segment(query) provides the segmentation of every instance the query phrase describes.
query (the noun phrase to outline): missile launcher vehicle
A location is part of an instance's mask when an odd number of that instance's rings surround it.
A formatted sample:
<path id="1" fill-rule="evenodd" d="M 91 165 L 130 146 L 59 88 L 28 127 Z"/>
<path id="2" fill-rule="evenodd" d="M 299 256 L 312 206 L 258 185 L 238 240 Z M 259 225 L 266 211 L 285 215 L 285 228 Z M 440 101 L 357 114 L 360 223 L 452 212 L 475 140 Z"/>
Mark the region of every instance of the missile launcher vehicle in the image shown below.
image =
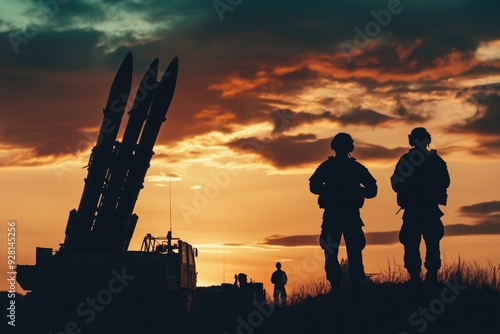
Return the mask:
<path id="1" fill-rule="evenodd" d="M 153 61 L 142 78 L 129 114 L 128 120 L 121 142 L 116 139 L 131 90 L 133 59 L 129 52 L 119 68 L 111 86 L 96 144 L 92 150 L 87 168 L 88 172 L 78 209 L 71 210 L 65 231 L 65 238 L 58 250 L 36 248 L 36 265 L 17 265 L 17 280 L 21 287 L 35 296 L 51 299 L 58 295 L 68 300 L 86 297 L 101 292 L 102 296 L 96 295 L 103 300 L 111 294 L 138 296 L 160 296 L 164 300 L 188 311 L 192 309 L 196 284 L 195 257 L 198 251 L 188 243 L 172 237 L 170 232 L 164 237 L 154 237 L 149 234 L 145 237 L 140 251 L 128 250 L 138 219 L 133 211 L 153 155 L 153 148 L 162 124 L 166 119 L 166 115 L 174 94 L 178 69 L 178 59 L 174 57 L 158 82 L 158 58 Z"/>

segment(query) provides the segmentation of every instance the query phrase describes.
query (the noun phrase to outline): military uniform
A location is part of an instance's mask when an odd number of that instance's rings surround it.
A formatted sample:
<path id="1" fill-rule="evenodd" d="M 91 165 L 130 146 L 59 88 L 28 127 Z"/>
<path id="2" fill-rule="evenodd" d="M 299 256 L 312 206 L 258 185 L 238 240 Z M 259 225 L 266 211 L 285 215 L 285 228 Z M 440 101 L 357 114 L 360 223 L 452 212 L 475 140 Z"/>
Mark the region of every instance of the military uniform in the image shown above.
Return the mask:
<path id="1" fill-rule="evenodd" d="M 412 279 L 420 280 L 420 275 L 422 262 L 419 249 L 422 235 L 426 245 L 426 253 L 424 265 L 428 272 L 427 277 L 435 282 L 437 276 L 437 272 L 441 266 L 439 243 L 444 234 L 444 227 L 441 219 L 443 212 L 439 209 L 439 205 L 446 205 L 447 199 L 447 189 L 450 183 L 450 179 L 445 161 L 439 156 L 435 150 L 428 150 L 421 146 L 412 148 L 400 158 L 391 177 L 392 188 L 397 194 L 397 203 L 404 209 L 403 222 L 398 239 L 404 246 L 404 264 Z"/>
<path id="2" fill-rule="evenodd" d="M 360 216 L 360 209 L 364 203 L 364 199 L 375 197 L 377 192 L 376 180 L 364 166 L 351 157 L 343 156 L 330 157 L 319 166 L 309 180 L 311 192 L 318 195 L 318 205 L 324 209 L 323 219 L 321 227 L 320 244 L 325 254 L 325 269 L 327 278 L 331 283 L 333 288 L 339 289 L 342 274 L 338 258 L 339 244 L 343 234 L 347 250 L 350 277 L 354 285 L 359 285 L 365 274 L 362 259 L 362 251 L 367 243 L 362 228 L 363 222 Z"/>

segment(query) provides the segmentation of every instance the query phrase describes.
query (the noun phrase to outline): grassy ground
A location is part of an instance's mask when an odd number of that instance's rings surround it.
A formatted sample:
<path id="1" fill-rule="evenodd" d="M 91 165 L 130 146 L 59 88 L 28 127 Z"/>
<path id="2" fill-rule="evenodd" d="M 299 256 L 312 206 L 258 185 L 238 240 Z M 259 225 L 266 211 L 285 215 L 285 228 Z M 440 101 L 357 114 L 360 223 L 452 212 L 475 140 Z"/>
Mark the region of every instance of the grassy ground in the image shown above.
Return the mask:
<path id="1" fill-rule="evenodd" d="M 405 269 L 394 265 L 367 280 L 359 293 L 352 292 L 347 278 L 343 283 L 343 289 L 340 294 L 332 296 L 325 281 L 310 282 L 290 292 L 288 307 L 274 307 L 268 302 L 243 308 L 207 309 L 187 314 L 166 313 L 161 303 L 152 304 L 144 302 L 131 305 L 117 299 L 91 318 L 89 314 L 82 316 L 77 313 L 74 306 L 65 308 L 51 307 L 47 305 L 27 308 L 26 297 L 19 295 L 16 299 L 16 328 L 6 327 L 6 319 L 3 315 L 2 332 L 4 327 L 13 333 L 96 333 L 218 333 L 222 334 L 245 333 L 392 333 L 400 334 L 415 333 L 500 333 L 498 318 L 500 314 L 500 268 L 491 264 L 485 269 L 474 263 L 459 262 L 451 264 L 445 263 L 439 273 L 439 284 L 435 286 L 408 284 Z M 2 310 L 6 309 L 7 295 L 3 292 L 0 296 Z M 347 272 L 348 264 L 342 268 Z"/>
<path id="2" fill-rule="evenodd" d="M 469 264 L 459 261 L 453 264 L 444 263 L 439 275 L 439 285 L 431 286 L 425 284 L 413 285 L 406 282 L 408 278 L 405 269 L 397 266 L 389 266 L 388 270 L 372 277 L 365 285 L 360 293 L 351 292 L 348 280 L 343 282 L 343 292 L 337 296 L 328 296 L 329 286 L 322 281 L 295 290 L 290 301 L 290 306 L 285 309 L 278 309 L 275 315 L 266 319 L 260 327 L 255 329 L 254 333 L 297 333 L 301 332 L 324 333 L 500 333 L 500 325 L 496 319 L 500 316 L 500 267 L 491 265 L 487 268 L 482 268 L 475 263 Z"/>

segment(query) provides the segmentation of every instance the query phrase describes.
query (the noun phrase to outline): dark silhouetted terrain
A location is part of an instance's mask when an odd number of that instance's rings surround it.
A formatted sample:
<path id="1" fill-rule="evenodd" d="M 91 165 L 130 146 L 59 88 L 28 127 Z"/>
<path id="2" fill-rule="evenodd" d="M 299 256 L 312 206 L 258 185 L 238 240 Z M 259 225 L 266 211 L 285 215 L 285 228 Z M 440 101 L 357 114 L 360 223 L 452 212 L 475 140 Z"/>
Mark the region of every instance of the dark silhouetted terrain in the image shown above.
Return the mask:
<path id="1" fill-rule="evenodd" d="M 401 272 L 390 271 L 374 277 L 372 281 L 367 281 L 360 294 L 354 293 L 346 285 L 342 294 L 335 296 L 321 293 L 327 287 L 319 283 L 306 286 L 291 293 L 291 306 L 273 309 L 269 304 L 256 305 L 246 308 L 208 308 L 185 314 L 165 311 L 165 304 L 147 297 L 131 305 L 118 298 L 101 311 L 91 315 L 88 308 L 82 308 L 78 314 L 75 307 L 57 308 L 57 301 L 53 300 L 55 306 L 28 305 L 26 296 L 17 295 L 16 333 L 199 333 L 352 333 L 499 333 L 500 297 L 499 268 L 492 266 L 486 269 L 460 263 L 443 268 L 440 274 L 440 283 L 433 287 L 424 284 L 415 286 L 406 283 Z M 6 293 L 1 293 L 2 309 L 5 311 Z M 1 326 L 5 329 L 5 317 Z"/>

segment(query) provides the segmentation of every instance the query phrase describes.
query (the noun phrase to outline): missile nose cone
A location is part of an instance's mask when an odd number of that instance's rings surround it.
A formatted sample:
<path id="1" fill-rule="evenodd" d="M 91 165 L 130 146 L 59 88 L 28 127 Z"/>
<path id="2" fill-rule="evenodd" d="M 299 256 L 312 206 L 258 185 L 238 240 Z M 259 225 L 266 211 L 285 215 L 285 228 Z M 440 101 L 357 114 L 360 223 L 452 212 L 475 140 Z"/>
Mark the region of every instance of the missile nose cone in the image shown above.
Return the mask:
<path id="1" fill-rule="evenodd" d="M 118 78 L 124 79 L 127 78 L 132 77 L 133 61 L 133 56 L 131 52 L 128 52 L 121 64 L 119 68 L 115 77 L 115 79 Z"/>
<path id="2" fill-rule="evenodd" d="M 150 79 L 154 79 L 155 83 L 156 82 L 158 77 L 159 59 L 157 58 L 155 58 L 151 63 L 148 68 L 141 82 L 142 85 L 147 84 L 147 83 Z"/>
<path id="3" fill-rule="evenodd" d="M 119 107 L 114 109 L 120 110 L 125 107 L 126 102 L 125 96 L 127 99 L 130 92 L 132 80 L 133 64 L 133 57 L 131 52 L 128 52 L 126 56 L 122 62 L 116 74 L 111 86 L 110 91 L 106 105 L 106 109 L 111 108 L 114 102 L 119 101 Z M 119 95 L 123 93 L 123 97 Z"/>
<path id="4" fill-rule="evenodd" d="M 178 61 L 178 57 L 174 57 L 167 68 L 165 72 L 165 76 L 173 75 L 175 77 L 177 76 L 179 60 Z"/>
<path id="5" fill-rule="evenodd" d="M 149 65 L 148 73 L 153 76 L 155 81 L 156 81 L 158 76 L 159 60 L 158 58 L 155 58 L 152 62 L 150 66 Z"/>
<path id="6" fill-rule="evenodd" d="M 132 52 L 128 52 L 125 58 L 124 59 L 123 63 L 127 63 L 132 64 L 133 60 L 133 57 Z"/>
<path id="7" fill-rule="evenodd" d="M 176 67 L 178 67 L 179 60 L 178 57 L 174 57 L 171 62 L 171 64 L 175 64 Z"/>

